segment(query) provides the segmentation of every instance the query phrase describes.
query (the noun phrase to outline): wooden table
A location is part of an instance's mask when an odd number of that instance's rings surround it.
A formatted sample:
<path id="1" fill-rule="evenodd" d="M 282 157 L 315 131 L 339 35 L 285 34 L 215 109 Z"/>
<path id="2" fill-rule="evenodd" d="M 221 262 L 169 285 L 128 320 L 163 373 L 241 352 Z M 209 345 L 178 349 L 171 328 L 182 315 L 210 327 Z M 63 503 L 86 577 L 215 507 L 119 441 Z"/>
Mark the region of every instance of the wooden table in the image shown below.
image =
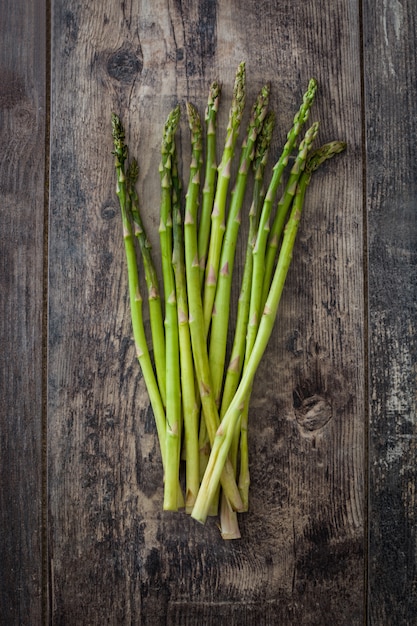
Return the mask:
<path id="1" fill-rule="evenodd" d="M 0 622 L 5 625 L 202 624 L 409 625 L 417 623 L 416 384 L 417 205 L 416 8 L 413 0 L 344 0 L 303 2 L 154 0 L 85 2 L 4 0 L 0 3 L 1 271 Z M 147 223 L 157 248 L 159 182 L 157 169 L 161 127 L 171 106 L 191 100 L 203 113 L 209 82 L 218 77 L 224 86 L 219 128 L 224 129 L 235 68 L 246 60 L 250 100 L 265 80 L 270 80 L 278 124 L 272 149 L 278 154 L 309 77 L 316 76 L 320 86 L 311 119 L 320 120 L 320 140 L 347 139 L 348 150 L 318 173 L 310 188 L 303 220 L 274 335 L 256 379 L 252 398 L 250 444 L 252 485 L 250 511 L 241 517 L 242 540 L 223 542 L 213 519 L 201 527 L 183 513 L 162 513 L 162 475 L 153 419 L 131 340 L 127 286 L 113 168 L 110 114 L 115 109 L 126 122 L 129 145 L 137 152 L 141 167 L 139 184 Z M 309 430 L 296 415 L 301 401 L 318 403 L 318 421 Z M 183 120 L 180 138 L 184 147 L 189 137 Z"/>

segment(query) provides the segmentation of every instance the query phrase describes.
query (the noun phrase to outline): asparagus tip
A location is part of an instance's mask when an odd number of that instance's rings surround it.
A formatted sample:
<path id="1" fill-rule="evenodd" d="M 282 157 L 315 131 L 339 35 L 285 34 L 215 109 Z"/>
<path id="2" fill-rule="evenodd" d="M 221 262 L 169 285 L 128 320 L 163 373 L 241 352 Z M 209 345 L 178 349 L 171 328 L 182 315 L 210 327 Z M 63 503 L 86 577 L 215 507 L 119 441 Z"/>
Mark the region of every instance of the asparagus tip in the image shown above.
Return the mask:
<path id="1" fill-rule="evenodd" d="M 219 98 L 221 91 L 221 84 L 216 80 L 211 83 L 209 90 L 209 93 L 208 104 L 213 106 L 218 98 Z"/>
<path id="2" fill-rule="evenodd" d="M 246 67 L 245 62 L 241 62 L 237 69 L 233 92 L 233 99 L 230 114 L 230 120 L 233 126 L 239 126 L 242 117 L 245 104 L 246 88 Z"/>
<path id="3" fill-rule="evenodd" d="M 347 146 L 346 142 L 340 141 L 333 141 L 323 145 L 312 152 L 310 156 L 306 165 L 306 170 L 311 173 L 318 169 L 319 166 L 327 160 L 340 153 L 345 150 Z"/>
<path id="4" fill-rule="evenodd" d="M 113 138 L 116 139 L 124 138 L 125 135 L 123 126 L 120 118 L 117 114 L 113 112 L 111 115 L 112 126 L 112 130 Z"/>
<path id="5" fill-rule="evenodd" d="M 135 185 L 136 182 L 138 178 L 138 174 L 139 172 L 137 158 L 133 157 L 128 167 L 127 172 L 127 177 L 131 185 Z"/>
<path id="6" fill-rule="evenodd" d="M 261 164 L 266 165 L 266 162 L 274 128 L 276 121 L 276 117 L 275 112 L 271 110 L 272 111 L 268 111 L 265 118 L 256 143 L 255 156 L 253 163 L 254 172 L 256 172 Z"/>
<path id="7" fill-rule="evenodd" d="M 186 107 L 190 129 L 193 134 L 201 134 L 201 122 L 199 113 L 196 107 L 191 103 L 186 101 Z"/>
<path id="8" fill-rule="evenodd" d="M 116 167 L 122 167 L 127 157 L 127 147 L 125 144 L 125 131 L 122 123 L 120 117 L 116 113 L 112 113 L 111 119 L 112 121 L 112 133 L 114 146 L 114 150 L 112 154 L 115 156 L 116 163 Z"/>

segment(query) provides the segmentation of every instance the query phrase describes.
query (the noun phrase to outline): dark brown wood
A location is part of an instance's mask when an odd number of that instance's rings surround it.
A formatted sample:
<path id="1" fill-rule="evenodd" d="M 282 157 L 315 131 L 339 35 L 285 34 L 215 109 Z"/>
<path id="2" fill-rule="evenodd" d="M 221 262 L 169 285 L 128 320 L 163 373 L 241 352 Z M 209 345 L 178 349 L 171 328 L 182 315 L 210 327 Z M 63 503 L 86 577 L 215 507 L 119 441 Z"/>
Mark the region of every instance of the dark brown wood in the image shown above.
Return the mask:
<path id="1" fill-rule="evenodd" d="M 417 124 L 415 105 L 417 95 L 416 28 L 415 2 L 364 2 L 365 97 L 367 154 L 367 180 L 369 243 L 370 369 L 370 465 L 369 624 L 414 624 L 417 616 L 417 541 L 416 462 L 417 438 L 416 417 L 417 317 L 416 312 L 417 290 L 417 151 Z"/>
<path id="2" fill-rule="evenodd" d="M 41 0 L 30 2 L 5 0 L 1 3 L 0 36 L 0 207 L 1 217 L 0 240 L 1 255 L 0 288 L 2 306 L 0 318 L 0 609 L 0 622 L 7 625 L 40 624 L 42 619 L 42 344 L 44 191 L 45 151 L 45 3 Z"/>
<path id="3" fill-rule="evenodd" d="M 52 85 L 49 364 L 49 468 L 51 604 L 53 624 L 244 624 L 362 624 L 364 619 L 364 376 L 363 230 L 359 16 L 357 3 L 333 2 L 323 11 L 322 2 L 176 2 L 82 3 L 53 1 Z M 272 81 L 272 104 L 279 115 L 273 153 L 279 151 L 311 74 L 321 85 L 312 117 L 321 121 L 320 140 L 348 139 L 348 152 L 318 173 L 309 191 L 305 217 L 281 309 L 281 319 L 254 387 L 250 439 L 252 482 L 250 512 L 241 519 L 242 540 L 224 543 L 213 519 L 203 528 L 181 514 L 162 513 L 162 475 L 155 431 L 131 339 L 125 267 L 111 153 L 110 112 L 115 109 L 126 122 L 128 143 L 140 159 L 140 186 L 147 227 L 157 250 L 159 148 L 162 125 L 172 105 L 190 98 L 203 113 L 209 81 L 218 76 L 224 84 L 220 126 L 224 132 L 234 73 L 238 62 L 246 59 L 250 101 L 265 80 Z M 304 407 L 315 403 L 317 420 L 312 431 Z M 185 120 L 181 132 L 184 147 L 189 139 Z"/>

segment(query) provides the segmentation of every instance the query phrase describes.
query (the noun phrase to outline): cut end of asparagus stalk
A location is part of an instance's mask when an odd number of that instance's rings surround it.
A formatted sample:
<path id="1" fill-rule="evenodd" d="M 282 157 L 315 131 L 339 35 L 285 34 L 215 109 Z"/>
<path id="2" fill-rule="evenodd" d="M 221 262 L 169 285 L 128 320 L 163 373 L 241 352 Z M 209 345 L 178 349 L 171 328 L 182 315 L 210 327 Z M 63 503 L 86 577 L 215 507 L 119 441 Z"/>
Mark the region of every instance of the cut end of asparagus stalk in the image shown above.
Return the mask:
<path id="1" fill-rule="evenodd" d="M 221 498 L 220 517 L 220 524 L 219 528 L 221 535 L 224 540 L 231 540 L 240 539 L 241 535 L 238 523 L 238 517 L 236 512 L 232 510 L 228 501 L 224 496 L 223 493 Z"/>

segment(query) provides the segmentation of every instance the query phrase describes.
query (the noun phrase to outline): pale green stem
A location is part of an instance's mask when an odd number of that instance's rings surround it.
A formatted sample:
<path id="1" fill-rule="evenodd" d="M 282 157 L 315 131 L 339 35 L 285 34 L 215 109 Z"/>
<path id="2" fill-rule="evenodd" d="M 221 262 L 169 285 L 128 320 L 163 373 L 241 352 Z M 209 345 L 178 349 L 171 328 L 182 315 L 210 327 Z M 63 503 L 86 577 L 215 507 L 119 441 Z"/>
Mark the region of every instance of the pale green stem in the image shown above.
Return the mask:
<path id="1" fill-rule="evenodd" d="M 173 263 L 176 287 L 179 334 L 182 399 L 184 430 L 186 485 L 186 491 L 185 508 L 187 513 L 191 513 L 198 491 L 200 482 L 199 467 L 198 422 L 199 410 L 196 398 L 196 391 L 194 383 L 194 367 L 188 317 L 188 305 L 185 270 L 184 244 L 180 203 L 180 187 L 175 151 L 172 170 L 173 188 L 172 204 L 173 212 Z"/>
<path id="2" fill-rule="evenodd" d="M 216 142 L 217 114 L 221 89 L 220 85 L 215 81 L 210 86 L 209 94 L 205 117 L 206 125 L 206 150 L 205 177 L 204 186 L 202 192 L 202 203 L 199 222 L 198 233 L 198 250 L 200 266 L 200 272 L 201 286 L 203 285 L 206 261 L 210 237 L 211 223 L 211 216 L 216 185 L 217 171 Z"/>
<path id="3" fill-rule="evenodd" d="M 212 391 L 211 375 L 209 366 L 200 288 L 200 277 L 197 238 L 197 215 L 200 181 L 201 157 L 201 124 L 197 111 L 191 104 L 187 103 L 187 108 L 192 136 L 193 150 L 192 161 L 190 169 L 190 179 L 186 199 L 184 227 L 186 271 L 189 314 L 189 323 L 195 367 L 203 410 L 210 441 L 213 441 L 220 421 Z M 234 477 L 233 469 L 230 463 L 225 463 L 222 473 L 222 485 L 233 507 L 238 510 L 241 506 L 241 500 Z"/>
<path id="4" fill-rule="evenodd" d="M 206 267 L 203 299 L 204 323 L 205 336 L 207 337 L 210 324 L 216 289 L 222 243 L 225 230 L 225 222 L 227 195 L 231 173 L 231 167 L 245 103 L 245 64 L 241 63 L 238 68 L 235 80 L 232 104 L 230 109 L 229 120 L 223 152 L 220 164 L 218 168 L 218 176 L 211 220 L 211 229 L 209 247 Z"/>
<path id="5" fill-rule="evenodd" d="M 134 233 L 139 243 L 143 264 L 148 293 L 148 301 L 154 359 L 159 389 L 164 406 L 166 403 L 166 370 L 165 347 L 165 338 L 163 316 L 160 294 L 156 269 L 151 254 L 151 245 L 147 237 L 139 211 L 139 199 L 135 186 L 138 174 L 137 159 L 133 159 L 128 168 L 127 177 L 129 190 L 129 194 L 131 202 L 130 207 L 134 229 Z"/>
<path id="6" fill-rule="evenodd" d="M 309 160 L 308 164 L 299 181 L 292 208 L 286 227 L 274 275 L 254 345 L 237 391 L 216 433 L 206 471 L 200 487 L 199 495 L 192 513 L 192 517 L 201 522 L 205 522 L 210 501 L 217 488 L 222 469 L 228 456 L 235 429 L 261 359 L 264 353 L 273 330 L 280 300 L 288 271 L 292 258 L 292 253 L 300 221 L 306 189 L 310 181 L 312 173 L 322 163 L 345 148 L 345 144 L 341 142 L 332 142 L 315 151 Z"/>
<path id="7" fill-rule="evenodd" d="M 161 151 L 162 158 L 160 167 L 161 185 L 161 200 L 160 225 L 159 229 L 165 301 L 166 370 L 166 460 L 164 494 L 164 510 L 177 510 L 178 496 L 178 484 L 181 443 L 181 395 L 179 349 L 178 322 L 175 283 L 172 261 L 172 181 L 171 177 L 172 157 L 174 149 L 174 137 L 179 118 L 179 107 L 176 107 L 170 114 L 165 125 Z"/>

